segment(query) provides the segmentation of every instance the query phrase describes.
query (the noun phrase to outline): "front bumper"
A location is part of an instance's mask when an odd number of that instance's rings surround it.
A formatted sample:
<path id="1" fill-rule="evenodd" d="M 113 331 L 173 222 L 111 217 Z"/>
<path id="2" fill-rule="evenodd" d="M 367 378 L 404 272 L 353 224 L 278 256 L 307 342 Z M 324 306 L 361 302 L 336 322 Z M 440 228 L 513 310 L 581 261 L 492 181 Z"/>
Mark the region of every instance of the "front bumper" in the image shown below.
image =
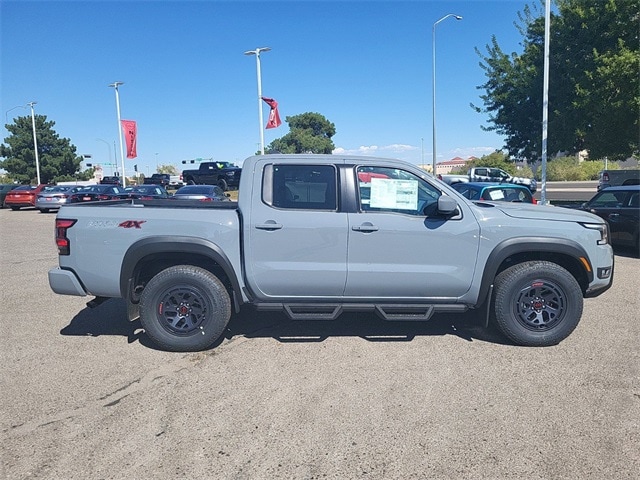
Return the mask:
<path id="1" fill-rule="evenodd" d="M 50 288 L 57 294 L 77 296 L 87 296 L 87 293 L 79 280 L 73 271 L 68 270 L 64 270 L 58 267 L 49 270 L 48 277 Z"/>

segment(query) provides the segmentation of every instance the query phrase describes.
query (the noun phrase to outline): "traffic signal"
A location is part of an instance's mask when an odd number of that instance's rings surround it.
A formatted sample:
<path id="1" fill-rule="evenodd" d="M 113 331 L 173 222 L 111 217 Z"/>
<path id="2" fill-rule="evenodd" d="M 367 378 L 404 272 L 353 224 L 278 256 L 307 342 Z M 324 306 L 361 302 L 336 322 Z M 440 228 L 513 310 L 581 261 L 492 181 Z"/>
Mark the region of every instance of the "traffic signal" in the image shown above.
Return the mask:
<path id="1" fill-rule="evenodd" d="M 138 172 L 138 168 L 137 164 L 135 165 L 134 166 L 134 171 L 137 172 Z"/>

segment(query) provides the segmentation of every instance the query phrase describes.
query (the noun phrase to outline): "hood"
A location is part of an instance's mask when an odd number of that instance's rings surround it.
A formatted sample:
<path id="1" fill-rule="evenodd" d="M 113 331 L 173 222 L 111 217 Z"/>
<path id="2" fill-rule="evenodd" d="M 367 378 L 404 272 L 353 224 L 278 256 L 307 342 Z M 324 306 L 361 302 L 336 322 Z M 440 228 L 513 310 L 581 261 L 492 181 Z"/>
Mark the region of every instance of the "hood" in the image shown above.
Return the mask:
<path id="1" fill-rule="evenodd" d="M 522 203 L 496 202 L 483 202 L 503 212 L 506 215 L 515 218 L 534 220 L 568 221 L 573 222 L 604 223 L 604 221 L 598 216 L 586 211 L 562 207 L 537 205 Z"/>

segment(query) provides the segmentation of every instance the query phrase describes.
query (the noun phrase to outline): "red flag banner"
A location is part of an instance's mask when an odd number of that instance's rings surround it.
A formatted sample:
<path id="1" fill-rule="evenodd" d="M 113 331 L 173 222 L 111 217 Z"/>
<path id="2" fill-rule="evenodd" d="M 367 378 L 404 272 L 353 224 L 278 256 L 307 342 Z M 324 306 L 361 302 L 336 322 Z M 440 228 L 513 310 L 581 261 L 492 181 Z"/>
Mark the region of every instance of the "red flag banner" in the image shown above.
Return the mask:
<path id="1" fill-rule="evenodd" d="M 261 97 L 263 101 L 264 101 L 269 105 L 270 109 L 269 117 L 265 128 L 267 129 L 274 128 L 278 127 L 282 123 L 279 116 L 278 107 L 278 103 L 273 99 L 265 97 Z"/>
<path id="2" fill-rule="evenodd" d="M 136 147 L 137 145 L 137 125 L 135 121 L 127 120 L 121 120 L 122 129 L 125 136 L 126 145 L 127 153 L 127 158 L 132 159 L 137 157 Z"/>

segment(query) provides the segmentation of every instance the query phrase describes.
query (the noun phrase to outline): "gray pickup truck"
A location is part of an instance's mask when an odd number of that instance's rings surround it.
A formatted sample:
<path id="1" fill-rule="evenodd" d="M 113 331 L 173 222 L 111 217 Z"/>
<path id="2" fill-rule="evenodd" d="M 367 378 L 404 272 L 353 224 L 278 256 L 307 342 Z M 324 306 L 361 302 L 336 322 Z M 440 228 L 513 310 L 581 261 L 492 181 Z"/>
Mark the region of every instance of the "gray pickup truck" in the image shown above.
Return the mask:
<path id="1" fill-rule="evenodd" d="M 546 346 L 559 343 L 573 331 L 582 316 L 583 298 L 600 295 L 612 285 L 614 262 L 607 223 L 588 212 L 535 205 L 469 201 L 416 166 L 398 160 L 334 155 L 265 155 L 246 159 L 237 202 L 195 202 L 171 200 L 131 200 L 62 206 L 56 218 L 55 238 L 59 254 L 59 267 L 49 270 L 49 284 L 56 294 L 97 297 L 87 305 L 92 306 L 114 296 L 127 300 L 130 320 L 139 316 L 147 335 L 161 348 L 176 351 L 195 351 L 209 348 L 223 335 L 233 311 L 238 312 L 243 304 L 253 304 L 258 311 L 283 310 L 291 319 L 333 320 L 346 311 L 372 312 L 386 320 L 425 321 L 437 313 L 461 313 L 469 309 L 480 309 L 483 324 L 492 321 L 515 345 Z"/>
<path id="2" fill-rule="evenodd" d="M 636 185 L 640 184 L 640 170 L 636 169 L 622 169 L 618 170 L 603 170 L 599 172 L 599 176 L 597 190 L 599 191 L 612 186 L 621 186 Z"/>
<path id="3" fill-rule="evenodd" d="M 531 178 L 511 176 L 508 172 L 498 168 L 488 167 L 473 167 L 468 170 L 467 175 L 453 175 L 449 174 L 439 175 L 439 178 L 449 185 L 456 183 L 479 182 L 487 182 L 510 183 L 526 186 L 530 190 L 533 195 L 537 190 L 537 183 L 535 179 Z"/>

